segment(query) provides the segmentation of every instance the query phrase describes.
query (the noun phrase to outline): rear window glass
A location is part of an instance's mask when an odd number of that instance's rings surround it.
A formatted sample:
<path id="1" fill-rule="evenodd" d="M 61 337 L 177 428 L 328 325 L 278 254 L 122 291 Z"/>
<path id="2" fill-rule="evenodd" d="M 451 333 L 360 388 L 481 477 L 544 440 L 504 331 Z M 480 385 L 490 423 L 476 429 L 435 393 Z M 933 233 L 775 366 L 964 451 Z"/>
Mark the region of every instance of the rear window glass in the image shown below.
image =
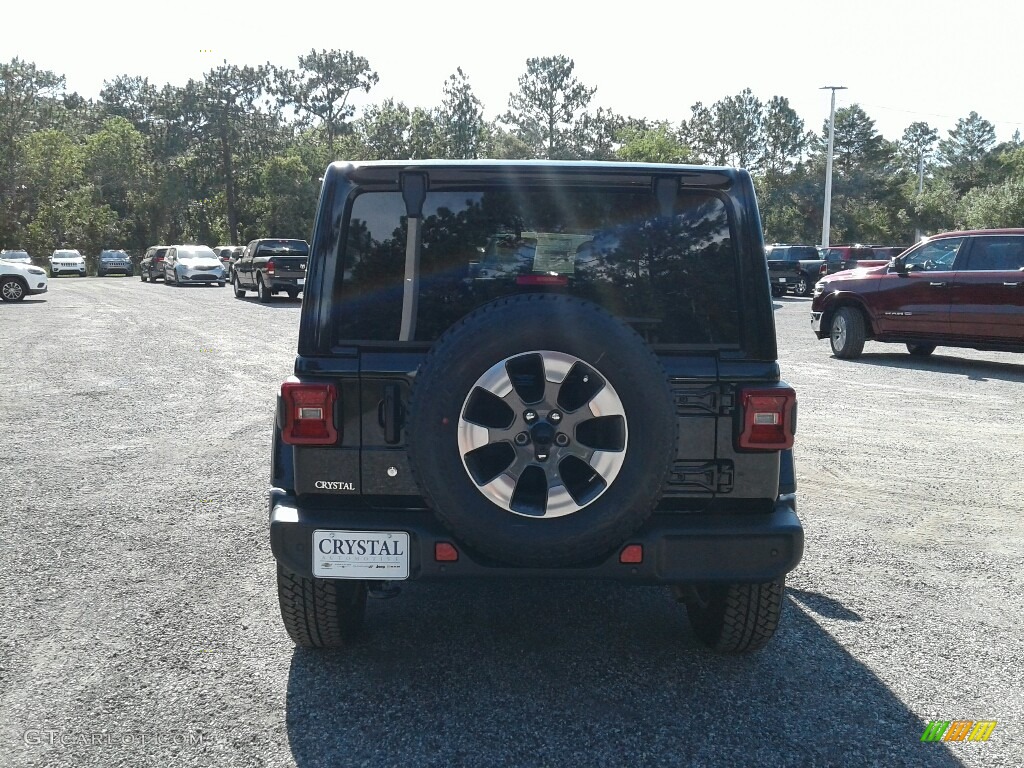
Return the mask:
<path id="1" fill-rule="evenodd" d="M 685 191 L 678 194 L 671 215 L 662 216 L 652 190 L 517 186 L 428 192 L 423 210 L 416 341 L 431 342 L 466 314 L 489 301 L 518 293 L 541 291 L 563 292 L 593 301 L 625 321 L 652 344 L 739 344 L 737 257 L 726 205 L 714 194 Z M 335 341 L 397 341 L 401 322 L 407 231 L 405 208 L 400 192 L 365 192 L 352 201 L 334 312 Z"/>
<path id="2" fill-rule="evenodd" d="M 264 241 L 258 245 L 256 253 L 260 255 L 304 256 L 308 255 L 308 244 L 303 241 L 296 241 L 283 240 L 279 241 Z"/>
<path id="3" fill-rule="evenodd" d="M 814 259 L 818 258 L 817 250 L 812 248 L 810 249 L 791 246 L 770 246 L 765 249 L 767 259 L 773 261 L 783 261 L 794 262 L 804 259 Z"/>
<path id="4" fill-rule="evenodd" d="M 818 251 L 814 246 L 799 246 L 791 248 L 789 258 L 792 260 L 816 260 L 820 258 Z"/>
<path id="5" fill-rule="evenodd" d="M 176 254 L 179 259 L 184 258 L 216 258 L 215 254 L 209 247 L 203 246 L 179 247 Z"/>

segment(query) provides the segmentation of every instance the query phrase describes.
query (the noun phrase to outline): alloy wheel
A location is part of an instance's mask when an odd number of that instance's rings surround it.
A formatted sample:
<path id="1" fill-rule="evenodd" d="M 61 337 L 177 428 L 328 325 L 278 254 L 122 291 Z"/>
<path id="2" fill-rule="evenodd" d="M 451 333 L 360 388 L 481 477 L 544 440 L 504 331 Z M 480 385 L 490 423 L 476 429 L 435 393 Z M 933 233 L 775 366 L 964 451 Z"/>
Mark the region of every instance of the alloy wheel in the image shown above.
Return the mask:
<path id="1" fill-rule="evenodd" d="M 831 331 L 833 346 L 837 349 L 843 349 L 846 345 L 848 331 L 846 318 L 842 314 L 838 314 L 833 318 Z"/>
<path id="2" fill-rule="evenodd" d="M 463 403 L 458 424 L 458 445 L 464 468 L 481 494 L 508 512 L 534 518 L 555 518 L 575 513 L 598 499 L 615 480 L 625 461 L 628 438 L 626 417 L 621 399 L 610 384 L 595 368 L 570 354 L 546 350 L 525 352 L 502 360 L 480 376 Z"/>

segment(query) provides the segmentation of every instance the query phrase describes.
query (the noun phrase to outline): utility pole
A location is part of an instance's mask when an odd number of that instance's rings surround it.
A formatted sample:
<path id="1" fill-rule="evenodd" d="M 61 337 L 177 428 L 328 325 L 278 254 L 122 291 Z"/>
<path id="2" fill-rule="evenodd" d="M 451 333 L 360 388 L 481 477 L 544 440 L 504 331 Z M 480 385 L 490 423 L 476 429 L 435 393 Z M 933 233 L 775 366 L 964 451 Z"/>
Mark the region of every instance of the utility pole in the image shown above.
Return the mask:
<path id="1" fill-rule="evenodd" d="M 846 86 L 824 86 L 819 90 L 831 90 L 831 106 L 830 111 L 825 188 L 822 236 L 822 248 L 829 248 L 831 204 L 832 170 L 834 139 L 834 122 L 836 90 L 845 90 Z"/>
<path id="2" fill-rule="evenodd" d="M 920 199 L 923 194 L 924 159 L 924 147 L 922 146 L 919 151 L 918 176 L 918 204 L 920 204 Z M 915 233 L 915 242 L 920 241 L 922 234 L 920 228 L 916 228 Z"/>

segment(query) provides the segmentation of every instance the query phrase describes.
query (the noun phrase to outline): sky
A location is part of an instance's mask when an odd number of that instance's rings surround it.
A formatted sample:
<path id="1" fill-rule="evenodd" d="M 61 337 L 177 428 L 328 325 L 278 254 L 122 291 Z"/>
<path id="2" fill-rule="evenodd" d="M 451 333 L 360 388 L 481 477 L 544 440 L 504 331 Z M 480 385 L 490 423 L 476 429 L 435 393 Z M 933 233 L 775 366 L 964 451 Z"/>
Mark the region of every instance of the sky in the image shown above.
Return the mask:
<path id="1" fill-rule="evenodd" d="M 99 0 L 94 3 L 11 0 L 0 16 L 0 62 L 18 57 L 67 77 L 67 89 L 88 98 L 97 98 L 104 82 L 120 74 L 142 75 L 156 85 L 181 85 L 222 63 L 297 67 L 297 57 L 314 49 L 350 50 L 367 59 L 380 78 L 379 84 L 356 101 L 357 107 L 389 98 L 429 109 L 442 103 L 444 81 L 461 66 L 489 119 L 503 112 L 529 57 L 563 55 L 574 59 L 577 79 L 598 91 L 590 103 L 629 116 L 680 122 L 698 100 L 707 105 L 748 87 L 762 100 L 784 95 L 811 130 L 820 130 L 829 113 L 829 93 L 820 86 L 843 85 L 849 90 L 837 92 L 837 108 L 859 103 L 887 138 L 897 140 L 910 122 L 926 121 L 943 135 L 972 110 L 994 124 L 1000 142 L 1024 128 L 1024 4 L 1015 0 L 948 1 L 864 0 L 843 3 L 801 0 L 706 2 L 633 0 L 627 3 L 519 0 L 513 3 L 464 2 L 357 2 L 310 0 L 287 3 L 180 0 L 152 3 Z"/>

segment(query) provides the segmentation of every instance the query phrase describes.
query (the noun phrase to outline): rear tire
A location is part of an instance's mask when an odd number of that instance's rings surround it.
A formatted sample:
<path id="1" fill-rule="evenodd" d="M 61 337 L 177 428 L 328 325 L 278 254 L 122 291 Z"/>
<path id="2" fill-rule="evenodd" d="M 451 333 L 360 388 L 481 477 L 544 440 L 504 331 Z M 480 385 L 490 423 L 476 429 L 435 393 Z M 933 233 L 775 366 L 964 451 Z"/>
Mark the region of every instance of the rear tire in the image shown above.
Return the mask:
<path id="1" fill-rule="evenodd" d="M 772 296 L 778 298 L 783 297 L 786 293 L 786 288 L 783 286 L 778 286 L 772 285 L 771 290 Z"/>
<path id="2" fill-rule="evenodd" d="M 837 358 L 850 359 L 859 357 L 862 352 L 866 337 L 864 316 L 860 311 L 852 307 L 840 307 L 830 320 L 830 341 L 833 352 Z"/>
<path id="3" fill-rule="evenodd" d="M 688 615 L 695 634 L 702 643 L 721 653 L 742 653 L 760 649 L 772 638 L 780 623 L 784 592 L 784 578 L 777 581 L 758 584 L 712 584 L 696 585 L 687 592 L 686 606 Z"/>
<path id="4" fill-rule="evenodd" d="M 936 345 L 922 344 L 908 343 L 907 346 L 908 351 L 912 356 L 919 357 L 927 357 L 931 355 L 936 348 Z"/>
<path id="5" fill-rule="evenodd" d="M 367 596 L 366 584 L 362 581 L 308 578 L 301 576 L 278 564 L 277 571 L 278 598 L 283 622 L 287 632 L 296 645 L 308 648 L 335 648 L 347 646 L 363 626 Z"/>
<path id="6" fill-rule="evenodd" d="M 297 298 L 299 294 L 299 291 L 295 290 L 289 290 L 288 292 L 287 290 L 287 295 L 293 300 Z"/>
<path id="7" fill-rule="evenodd" d="M 140 275 L 140 279 L 143 283 L 147 282 L 147 277 L 145 273 L 141 271 Z"/>
<path id="8" fill-rule="evenodd" d="M 263 280 L 262 275 L 257 275 L 257 294 L 258 300 L 262 303 L 269 303 L 273 295 L 267 287 Z"/>

